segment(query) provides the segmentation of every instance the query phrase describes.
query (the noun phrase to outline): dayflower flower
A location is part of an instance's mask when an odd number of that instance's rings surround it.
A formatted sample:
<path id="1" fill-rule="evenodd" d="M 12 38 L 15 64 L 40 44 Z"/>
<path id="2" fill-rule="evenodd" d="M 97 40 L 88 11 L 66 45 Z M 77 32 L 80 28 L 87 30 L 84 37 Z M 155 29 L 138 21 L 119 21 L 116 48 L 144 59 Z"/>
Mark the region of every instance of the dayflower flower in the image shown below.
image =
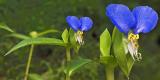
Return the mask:
<path id="1" fill-rule="evenodd" d="M 74 31 L 75 33 L 76 31 L 75 38 L 76 36 L 76 41 L 80 44 L 82 45 L 84 43 L 83 38 L 83 36 L 84 32 L 85 32 L 91 29 L 93 24 L 93 21 L 88 17 L 82 17 L 79 19 L 75 16 L 67 16 L 66 20 L 69 25 Z"/>
<path id="2" fill-rule="evenodd" d="M 141 6 L 135 7 L 131 12 L 127 6 L 120 4 L 110 4 L 110 5 L 106 7 L 106 14 L 112 22 L 117 28 L 120 32 L 124 33 L 128 38 L 128 49 L 130 53 L 134 60 L 137 59 L 135 60 L 139 60 L 141 59 L 141 55 L 138 51 L 139 44 L 138 46 L 139 33 L 147 33 L 154 29 L 158 21 L 158 16 L 157 12 L 150 7 L 148 6 Z"/>

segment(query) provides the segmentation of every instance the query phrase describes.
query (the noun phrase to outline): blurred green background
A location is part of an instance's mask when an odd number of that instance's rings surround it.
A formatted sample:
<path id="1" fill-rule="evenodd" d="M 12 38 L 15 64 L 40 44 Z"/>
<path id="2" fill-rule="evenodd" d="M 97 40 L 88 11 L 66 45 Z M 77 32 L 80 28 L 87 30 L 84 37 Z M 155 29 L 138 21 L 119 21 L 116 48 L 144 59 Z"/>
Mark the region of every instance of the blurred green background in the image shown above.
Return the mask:
<path id="1" fill-rule="evenodd" d="M 94 26 L 90 31 L 86 33 L 85 38 L 85 43 L 80 50 L 79 55 L 85 58 L 98 59 L 100 54 L 99 47 L 99 37 L 105 28 L 107 28 L 112 31 L 114 26 L 105 15 L 105 8 L 108 4 L 113 3 L 119 3 L 124 4 L 130 7 L 131 9 L 139 5 L 146 5 L 150 6 L 155 9 L 160 14 L 160 0 L 0 0 L 0 21 L 5 23 L 11 28 L 18 32 L 18 33 L 27 34 L 32 31 L 36 31 L 40 32 L 49 29 L 59 29 L 60 33 L 55 33 L 46 36 L 49 37 L 53 37 L 60 38 L 61 33 L 67 26 L 69 28 L 65 20 L 66 16 L 71 15 L 80 16 L 78 17 L 84 16 L 88 16 L 92 18 L 94 22 Z M 136 62 L 131 72 L 130 80 L 160 80 L 160 26 L 158 22 L 157 28 L 150 33 L 146 34 L 141 34 L 139 40 L 141 52 L 143 57 L 142 61 Z M 41 75 L 45 80 L 64 80 L 65 76 L 63 72 L 65 59 L 65 50 L 63 47 L 55 46 L 49 46 L 45 45 L 45 46 L 40 45 L 36 47 L 34 53 L 30 72 L 35 76 Z M 1 30 L 0 33 L 0 80 L 21 80 L 24 75 L 25 65 L 26 65 L 29 49 L 28 47 L 23 48 L 9 55 L 4 57 L 4 54 L 13 46 L 21 40 L 11 37 L 7 37 L 5 36 L 11 33 L 6 32 L 8 31 Z M 94 64 L 87 64 L 84 68 L 77 72 L 72 76 L 72 80 L 105 80 L 104 71 L 103 66 Z M 116 80 L 127 80 L 123 75 L 121 71 L 120 72 L 118 67 L 115 72 L 116 74 Z"/>

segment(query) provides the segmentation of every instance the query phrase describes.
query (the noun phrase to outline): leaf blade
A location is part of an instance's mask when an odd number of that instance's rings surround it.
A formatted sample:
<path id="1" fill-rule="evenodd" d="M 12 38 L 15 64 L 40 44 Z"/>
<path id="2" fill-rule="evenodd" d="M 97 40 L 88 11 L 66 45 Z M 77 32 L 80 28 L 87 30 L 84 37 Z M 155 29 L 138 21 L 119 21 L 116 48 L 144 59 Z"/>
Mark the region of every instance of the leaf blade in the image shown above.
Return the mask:
<path id="1" fill-rule="evenodd" d="M 100 39 L 100 50 L 102 54 L 102 56 L 110 56 L 110 52 L 111 42 L 111 37 L 109 31 L 108 32 L 107 27 L 104 32 L 101 34 Z"/>
<path id="2" fill-rule="evenodd" d="M 15 32 L 13 30 L 3 23 L 0 23 L 0 28 L 6 30 L 10 32 Z"/>
<path id="3" fill-rule="evenodd" d="M 67 29 L 65 29 L 62 34 L 61 36 L 64 42 L 67 43 L 68 43 L 69 34 Z"/>
<path id="4" fill-rule="evenodd" d="M 54 29 L 51 29 L 38 33 L 38 36 L 43 36 L 50 33 L 55 33 L 59 31 Z"/>
<path id="5" fill-rule="evenodd" d="M 68 64 L 64 71 L 66 72 L 64 73 L 68 73 L 70 77 L 72 75 L 74 71 L 89 63 L 92 62 L 90 59 L 86 59 L 80 58 L 78 59 L 72 60 L 69 65 Z"/>
<path id="6" fill-rule="evenodd" d="M 128 58 L 127 61 L 128 71 L 128 75 L 129 75 L 134 63 L 135 62 L 131 56 L 130 55 L 126 58 Z"/>
<path id="7" fill-rule="evenodd" d="M 14 33 L 10 35 L 7 36 L 12 37 L 13 37 L 21 39 L 28 39 L 32 37 L 30 37 L 22 34 Z"/>
<path id="8" fill-rule="evenodd" d="M 128 77 L 128 70 L 127 59 L 124 48 L 123 42 L 122 38 L 123 40 L 123 34 L 122 33 L 117 30 L 119 29 L 116 29 L 116 26 L 113 31 L 112 39 L 113 41 L 113 47 L 115 58 L 116 58 L 119 65 L 124 74 Z"/>
<path id="9" fill-rule="evenodd" d="M 42 44 L 55 45 L 65 46 L 64 42 L 61 40 L 54 38 L 29 38 L 31 39 L 27 39 L 23 40 L 16 45 L 10 50 L 5 54 L 5 56 L 18 49 L 22 47 L 27 46 L 33 44 Z"/>

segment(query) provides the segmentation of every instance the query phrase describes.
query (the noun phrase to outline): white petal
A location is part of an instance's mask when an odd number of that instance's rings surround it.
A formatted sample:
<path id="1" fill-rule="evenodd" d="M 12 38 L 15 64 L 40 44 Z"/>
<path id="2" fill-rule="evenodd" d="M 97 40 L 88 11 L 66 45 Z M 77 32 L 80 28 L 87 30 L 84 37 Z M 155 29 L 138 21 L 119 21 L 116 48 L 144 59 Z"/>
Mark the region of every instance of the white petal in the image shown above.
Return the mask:
<path id="1" fill-rule="evenodd" d="M 129 42 L 128 45 L 128 49 L 133 59 L 135 60 L 134 56 L 136 51 L 136 50 L 133 45 L 133 43 Z"/>

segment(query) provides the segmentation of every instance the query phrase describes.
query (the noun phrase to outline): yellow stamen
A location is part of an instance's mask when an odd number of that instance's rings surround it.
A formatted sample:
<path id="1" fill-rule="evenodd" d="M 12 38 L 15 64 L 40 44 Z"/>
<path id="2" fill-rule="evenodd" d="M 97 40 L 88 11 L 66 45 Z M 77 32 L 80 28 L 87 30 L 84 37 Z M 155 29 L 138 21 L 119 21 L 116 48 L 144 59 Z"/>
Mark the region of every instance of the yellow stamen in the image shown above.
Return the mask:
<path id="1" fill-rule="evenodd" d="M 83 32 L 81 31 L 77 31 L 77 34 L 82 35 L 83 35 Z"/>
<path id="2" fill-rule="evenodd" d="M 139 39 L 139 35 L 137 34 L 129 33 L 128 38 L 129 41 L 134 40 L 138 40 Z"/>
<path id="3" fill-rule="evenodd" d="M 138 51 L 139 46 L 138 43 L 139 35 L 137 34 L 130 33 L 128 34 L 128 38 L 129 44 L 130 42 L 132 46 L 132 50 L 133 50 L 135 51 L 131 52 L 133 59 L 139 60 L 138 61 L 142 58 L 140 53 Z"/>
<path id="4" fill-rule="evenodd" d="M 138 48 L 139 47 L 138 43 L 139 35 L 137 34 L 129 33 L 128 38 L 129 41 L 133 43 L 135 48 Z"/>

